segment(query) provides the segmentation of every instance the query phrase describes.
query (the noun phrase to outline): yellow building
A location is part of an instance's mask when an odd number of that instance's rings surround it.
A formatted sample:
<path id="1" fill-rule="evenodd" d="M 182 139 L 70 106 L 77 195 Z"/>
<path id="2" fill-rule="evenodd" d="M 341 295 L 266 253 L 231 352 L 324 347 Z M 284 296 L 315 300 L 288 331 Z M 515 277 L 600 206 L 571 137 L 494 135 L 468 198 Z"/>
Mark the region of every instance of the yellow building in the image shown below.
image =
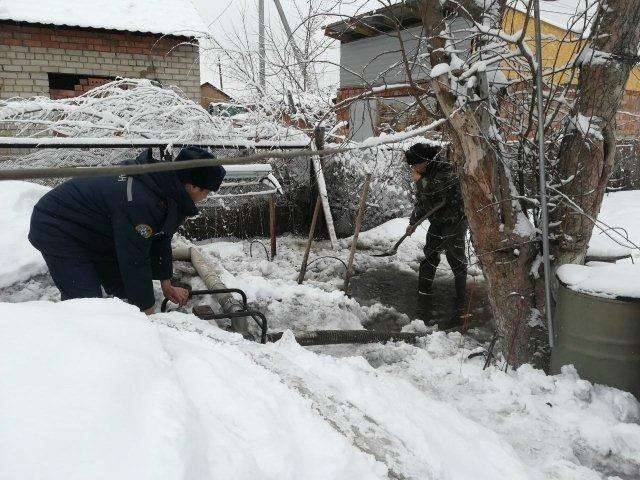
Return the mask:
<path id="1" fill-rule="evenodd" d="M 541 20 L 542 40 L 542 61 L 544 69 L 549 69 L 557 72 L 553 79 L 553 83 L 577 83 L 577 70 L 563 70 L 580 52 L 584 43 L 582 31 L 588 27 L 588 14 L 572 17 L 570 11 L 565 10 L 564 14 L 556 12 L 556 18 L 557 22 L 549 21 L 549 14 Z M 640 125 L 638 121 L 638 114 L 640 110 L 640 67 L 636 66 L 632 71 L 628 80 L 625 93 L 618 116 L 618 134 L 624 137 L 637 136 L 640 131 Z M 505 13 L 503 24 L 503 29 L 510 33 L 521 31 L 526 27 L 525 33 L 528 44 L 533 52 L 534 46 L 533 40 L 535 34 L 533 18 L 526 22 L 526 13 L 509 7 Z M 565 2 L 565 7 L 573 5 L 575 12 L 575 4 L 570 0 Z M 573 28 L 569 28 L 571 24 L 571 18 L 574 18 Z"/>

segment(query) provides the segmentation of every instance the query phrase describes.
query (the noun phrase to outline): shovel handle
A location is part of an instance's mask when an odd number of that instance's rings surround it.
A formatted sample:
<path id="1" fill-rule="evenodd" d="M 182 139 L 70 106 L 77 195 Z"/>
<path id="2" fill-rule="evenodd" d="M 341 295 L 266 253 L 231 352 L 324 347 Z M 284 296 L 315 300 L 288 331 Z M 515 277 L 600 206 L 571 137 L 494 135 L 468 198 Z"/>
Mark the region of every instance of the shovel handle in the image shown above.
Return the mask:
<path id="1" fill-rule="evenodd" d="M 419 218 L 413 225 L 418 226 L 422 223 L 430 216 L 442 207 L 444 206 L 445 202 L 443 201 L 437 205 L 433 208 L 429 210 L 426 214 Z M 405 239 L 403 238 L 402 237 L 401 241 Z"/>
<path id="2" fill-rule="evenodd" d="M 406 232 L 394 245 L 391 250 L 392 251 L 396 251 L 406 238 L 410 236 Z"/>

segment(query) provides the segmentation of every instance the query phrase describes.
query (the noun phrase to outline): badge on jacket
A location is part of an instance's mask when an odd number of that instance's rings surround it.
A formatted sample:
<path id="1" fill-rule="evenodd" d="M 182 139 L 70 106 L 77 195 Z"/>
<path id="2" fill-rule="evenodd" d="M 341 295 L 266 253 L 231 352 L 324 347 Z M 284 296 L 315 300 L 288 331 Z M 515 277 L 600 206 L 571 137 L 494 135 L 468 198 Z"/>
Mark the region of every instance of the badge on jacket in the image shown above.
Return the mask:
<path id="1" fill-rule="evenodd" d="M 139 224 L 135 226 L 135 230 L 145 239 L 149 238 L 153 235 L 153 231 L 152 227 L 146 224 Z"/>

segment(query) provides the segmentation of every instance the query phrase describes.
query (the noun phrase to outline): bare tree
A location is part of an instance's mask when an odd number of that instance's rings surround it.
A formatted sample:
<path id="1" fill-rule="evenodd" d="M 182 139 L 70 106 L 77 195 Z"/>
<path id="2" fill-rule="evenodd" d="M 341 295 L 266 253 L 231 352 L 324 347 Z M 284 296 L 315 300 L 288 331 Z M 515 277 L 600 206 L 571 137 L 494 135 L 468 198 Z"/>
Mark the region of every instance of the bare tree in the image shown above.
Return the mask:
<path id="1" fill-rule="evenodd" d="M 544 333 L 538 320 L 545 308 L 539 277 L 540 261 L 540 233 L 530 223 L 530 217 L 538 225 L 536 192 L 515 183 L 536 151 L 533 139 L 537 117 L 534 110 L 532 80 L 537 68 L 546 68 L 539 59 L 534 58 L 527 42 L 526 29 L 513 33 L 502 30 L 505 1 L 486 3 L 482 8 L 478 2 L 443 2 L 415 1 L 431 46 L 430 58 L 433 71 L 429 86 L 435 91 L 439 107 L 448 117 L 453 157 L 459 173 L 466 210 L 475 249 L 486 277 L 497 330 L 502 337 L 502 349 L 509 362 L 516 365 L 533 360 L 544 344 Z M 635 64 L 640 36 L 640 0 L 617 0 L 598 4 L 588 40 L 577 42 L 579 52 L 573 65 L 559 65 L 555 62 L 546 70 L 546 110 L 550 120 L 545 127 L 548 143 L 559 140 L 560 147 L 546 159 L 549 166 L 553 267 L 563 263 L 583 261 L 614 158 L 616 115 L 631 68 Z M 463 62 L 453 45 L 452 20 L 463 17 L 468 22 L 472 48 Z M 487 65 L 507 63 L 515 81 L 506 82 L 504 89 L 482 88 Z M 570 79 L 557 77 L 568 74 L 573 67 L 579 68 L 575 89 Z M 505 109 L 515 106 L 510 119 L 505 121 Z"/>
<path id="2" fill-rule="evenodd" d="M 428 0 L 410 0 L 400 3 L 380 0 L 381 12 L 349 19 L 354 30 L 394 38 L 396 47 L 376 53 L 370 64 L 390 53 L 397 57 L 372 79 L 359 70 L 348 73 L 361 78 L 363 87 L 353 97 L 339 100 L 333 110 L 344 112 L 352 103 L 384 95 L 386 89 L 404 89 L 407 100 L 385 127 L 389 131 L 400 129 L 412 130 L 416 125 L 399 122 L 417 109 L 430 120 L 435 116 L 449 118 L 445 134 L 451 143 L 450 151 L 459 175 L 475 251 L 486 278 L 496 327 L 505 357 L 513 365 L 536 360 L 547 345 L 543 317 L 546 308 L 541 281 L 541 248 L 539 194 L 535 181 L 537 159 L 535 91 L 534 77 L 539 68 L 544 73 L 545 119 L 544 131 L 550 212 L 550 236 L 554 269 L 562 263 L 583 261 L 614 158 L 616 116 L 630 71 L 635 64 L 640 36 L 640 0 L 595 1 L 574 17 L 562 38 L 545 39 L 552 51 L 568 53 L 572 60 L 535 58 L 531 46 L 531 2 L 520 2 L 525 19 L 521 31 L 509 27 L 507 20 L 515 5 L 504 0 Z M 277 81 L 279 90 L 304 91 L 315 84 L 300 84 L 300 68 L 320 76 L 318 53 L 329 47 L 324 41 L 316 44 L 315 31 L 332 16 L 330 11 L 342 2 L 335 0 L 301 2 L 295 36 L 307 60 L 301 66 L 287 45 L 291 40 L 274 31 L 268 33 L 269 76 Z M 241 43 L 249 38 L 247 27 L 236 35 L 242 55 L 227 49 L 226 53 L 250 84 L 256 73 L 257 58 L 249 45 Z M 407 32 L 401 10 L 411 9 L 422 21 L 421 32 Z M 417 73 L 426 69 L 432 73 L 425 77 Z M 313 119 L 321 123 L 329 113 Z"/>

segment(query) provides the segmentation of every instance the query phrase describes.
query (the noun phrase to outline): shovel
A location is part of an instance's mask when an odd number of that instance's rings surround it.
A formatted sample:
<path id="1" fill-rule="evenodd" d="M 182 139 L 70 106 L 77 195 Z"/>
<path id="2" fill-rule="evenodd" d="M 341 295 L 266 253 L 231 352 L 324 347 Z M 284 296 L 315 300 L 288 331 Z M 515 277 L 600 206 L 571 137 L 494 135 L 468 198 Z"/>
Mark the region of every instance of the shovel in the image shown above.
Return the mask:
<path id="1" fill-rule="evenodd" d="M 393 246 L 393 247 L 381 253 L 375 254 L 371 254 L 372 257 L 386 257 L 396 255 L 398 248 L 403 242 L 410 234 L 405 233 Z M 416 227 L 438 210 L 443 206 L 445 202 L 443 201 L 430 210 L 423 216 L 416 221 L 415 224 Z"/>

